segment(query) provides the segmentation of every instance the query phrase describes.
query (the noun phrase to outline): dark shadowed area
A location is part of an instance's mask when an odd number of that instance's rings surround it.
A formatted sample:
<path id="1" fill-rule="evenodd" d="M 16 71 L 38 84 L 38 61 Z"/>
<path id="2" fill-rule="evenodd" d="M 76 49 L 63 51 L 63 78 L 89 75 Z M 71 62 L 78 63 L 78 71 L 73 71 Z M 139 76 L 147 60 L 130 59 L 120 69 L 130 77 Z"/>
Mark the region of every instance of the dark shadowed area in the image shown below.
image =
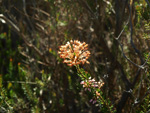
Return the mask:
<path id="1" fill-rule="evenodd" d="M 69 0 L 0 0 L 0 113 L 110 113 L 150 113 L 150 28 L 150 0 Z M 77 66 L 68 66 L 63 60 L 64 56 L 60 57 L 58 52 L 62 45 L 64 45 L 71 40 L 78 40 L 87 44 L 89 52 L 85 55 L 90 55 L 88 62 L 84 62 Z M 90 76 L 95 79 L 96 86 L 100 80 L 102 82 L 100 90 L 99 88 L 96 92 L 92 94 L 92 92 L 88 87 L 86 91 L 82 85 L 83 83 L 86 88 L 85 82 L 80 83 L 83 80 L 79 73 L 80 72 L 84 75 Z M 70 58 L 75 60 L 76 53 Z M 83 54 L 80 58 L 87 60 Z M 94 101 L 94 99 L 98 100 L 97 95 L 100 97 L 99 101 Z M 68 54 L 63 53 L 67 56 Z"/>

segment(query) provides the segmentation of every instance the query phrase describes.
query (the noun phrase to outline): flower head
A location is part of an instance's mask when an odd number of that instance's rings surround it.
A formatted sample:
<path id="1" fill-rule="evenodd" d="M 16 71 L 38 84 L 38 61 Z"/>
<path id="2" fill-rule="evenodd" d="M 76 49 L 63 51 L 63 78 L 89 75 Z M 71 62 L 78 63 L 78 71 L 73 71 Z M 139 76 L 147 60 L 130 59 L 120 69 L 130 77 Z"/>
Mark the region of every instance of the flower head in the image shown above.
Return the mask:
<path id="1" fill-rule="evenodd" d="M 94 78 L 92 80 L 90 76 L 88 80 L 82 81 L 79 83 L 82 84 L 86 91 L 88 89 L 89 91 L 91 91 L 91 88 L 99 88 L 100 89 L 104 85 L 104 82 L 96 82 Z M 90 90 L 89 89 L 90 89 Z"/>
<path id="2" fill-rule="evenodd" d="M 66 45 L 64 45 L 60 46 L 58 54 L 60 54 L 60 57 L 64 59 L 64 60 L 63 62 L 67 64 L 69 66 L 77 65 L 79 64 L 90 63 L 86 60 L 89 58 L 90 54 L 90 52 L 88 50 L 88 44 L 84 43 L 86 42 L 81 43 L 80 41 L 76 40 L 73 41 L 72 39 L 71 41 L 66 43 Z"/>

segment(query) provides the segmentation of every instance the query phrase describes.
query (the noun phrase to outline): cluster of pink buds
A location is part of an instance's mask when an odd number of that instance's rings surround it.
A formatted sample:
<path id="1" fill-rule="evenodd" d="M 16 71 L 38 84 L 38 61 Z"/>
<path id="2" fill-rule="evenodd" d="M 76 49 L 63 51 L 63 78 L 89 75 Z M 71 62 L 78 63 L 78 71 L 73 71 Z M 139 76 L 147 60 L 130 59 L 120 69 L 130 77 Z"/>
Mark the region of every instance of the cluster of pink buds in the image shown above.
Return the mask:
<path id="1" fill-rule="evenodd" d="M 88 44 L 84 43 L 86 42 L 81 43 L 80 41 L 76 40 L 73 41 L 72 39 L 69 43 L 69 40 L 66 45 L 64 45 L 60 46 L 58 54 L 60 54 L 60 57 L 64 59 L 63 63 L 65 63 L 69 66 L 77 65 L 79 64 L 90 63 L 86 60 L 89 58 L 90 54 L 90 52 L 88 50 Z"/>
<path id="2" fill-rule="evenodd" d="M 82 80 L 80 84 L 82 84 L 85 89 L 86 90 L 92 91 L 91 90 L 91 88 L 95 88 L 95 87 L 100 89 L 104 84 L 104 82 L 96 82 L 95 79 L 91 79 L 91 77 L 88 78 L 90 79 L 83 81 Z"/>
<path id="3" fill-rule="evenodd" d="M 91 99 L 90 102 L 94 104 L 97 102 L 97 99 Z"/>

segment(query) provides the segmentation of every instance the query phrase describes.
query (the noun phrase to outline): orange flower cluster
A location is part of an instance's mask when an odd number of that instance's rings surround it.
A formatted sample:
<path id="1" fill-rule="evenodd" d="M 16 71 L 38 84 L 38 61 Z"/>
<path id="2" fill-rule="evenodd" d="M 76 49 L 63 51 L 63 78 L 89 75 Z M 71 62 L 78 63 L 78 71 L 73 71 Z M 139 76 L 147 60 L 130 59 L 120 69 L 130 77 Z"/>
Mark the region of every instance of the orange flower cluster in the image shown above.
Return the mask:
<path id="1" fill-rule="evenodd" d="M 81 43 L 80 41 L 76 40 L 73 41 L 72 39 L 69 43 L 68 41 L 66 45 L 59 46 L 61 47 L 59 49 L 61 50 L 57 53 L 61 55 L 59 56 L 64 59 L 63 63 L 65 63 L 69 66 L 77 65 L 79 64 L 90 63 L 86 60 L 89 58 L 90 54 L 90 52 L 88 50 L 88 44 L 84 43 L 86 42 Z"/>

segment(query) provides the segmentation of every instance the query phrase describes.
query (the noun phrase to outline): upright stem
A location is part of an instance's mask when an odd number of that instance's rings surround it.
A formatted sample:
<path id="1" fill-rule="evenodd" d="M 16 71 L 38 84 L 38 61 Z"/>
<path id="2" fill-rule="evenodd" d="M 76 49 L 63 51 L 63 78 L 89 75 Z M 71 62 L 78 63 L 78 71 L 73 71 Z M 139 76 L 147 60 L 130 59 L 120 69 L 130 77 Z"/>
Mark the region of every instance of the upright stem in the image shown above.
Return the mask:
<path id="1" fill-rule="evenodd" d="M 79 65 L 75 65 L 78 73 L 81 74 L 81 78 L 87 79 L 81 71 Z"/>
<path id="2" fill-rule="evenodd" d="M 109 109 L 110 113 L 113 113 L 110 108 L 108 104 L 103 98 L 101 95 L 99 96 L 100 98 L 107 107 Z"/>

